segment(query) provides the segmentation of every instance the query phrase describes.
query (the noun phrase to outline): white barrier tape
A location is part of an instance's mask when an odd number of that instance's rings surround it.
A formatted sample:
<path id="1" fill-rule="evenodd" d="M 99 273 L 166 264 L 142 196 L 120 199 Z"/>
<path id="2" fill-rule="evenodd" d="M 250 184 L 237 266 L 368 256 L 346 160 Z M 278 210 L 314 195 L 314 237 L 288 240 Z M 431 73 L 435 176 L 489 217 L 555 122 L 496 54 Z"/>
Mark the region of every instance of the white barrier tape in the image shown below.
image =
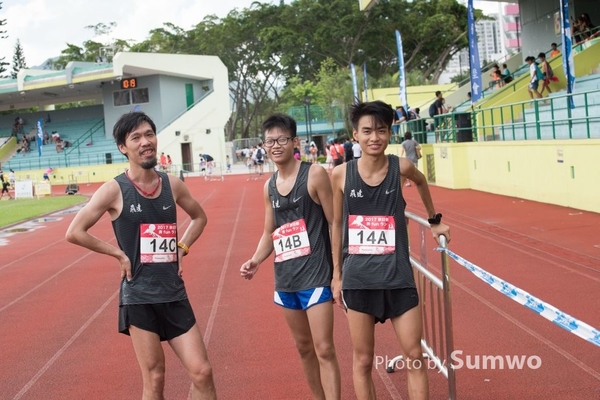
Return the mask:
<path id="1" fill-rule="evenodd" d="M 470 271 L 477 277 L 508 297 L 525 306 L 550 321 L 581 338 L 600 347 L 600 331 L 582 321 L 576 319 L 553 306 L 539 299 L 525 291 L 491 274 L 446 248 L 437 247 L 436 251 L 443 251 L 456 262 Z"/>

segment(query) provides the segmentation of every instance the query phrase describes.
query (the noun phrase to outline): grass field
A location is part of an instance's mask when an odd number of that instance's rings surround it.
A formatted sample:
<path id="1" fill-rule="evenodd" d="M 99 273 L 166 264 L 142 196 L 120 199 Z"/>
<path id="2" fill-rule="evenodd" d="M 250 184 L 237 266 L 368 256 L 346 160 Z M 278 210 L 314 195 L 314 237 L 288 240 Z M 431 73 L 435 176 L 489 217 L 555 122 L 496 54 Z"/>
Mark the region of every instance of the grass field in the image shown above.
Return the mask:
<path id="1" fill-rule="evenodd" d="M 19 222 L 27 220 L 72 206 L 86 201 L 88 198 L 84 196 L 75 195 L 73 196 L 63 196 L 43 197 L 39 199 L 35 198 L 31 199 L 5 200 L 0 201 L 0 228 Z"/>

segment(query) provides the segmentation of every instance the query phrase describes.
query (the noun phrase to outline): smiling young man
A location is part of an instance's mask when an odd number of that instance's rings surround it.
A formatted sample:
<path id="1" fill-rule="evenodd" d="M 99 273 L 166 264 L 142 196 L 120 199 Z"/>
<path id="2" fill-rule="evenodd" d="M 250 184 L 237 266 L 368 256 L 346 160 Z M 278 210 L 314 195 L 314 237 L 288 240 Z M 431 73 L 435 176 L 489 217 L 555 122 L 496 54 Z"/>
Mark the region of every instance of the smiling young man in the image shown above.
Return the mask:
<path id="1" fill-rule="evenodd" d="M 118 149 L 129 160 L 129 168 L 122 174 L 102 185 L 71 223 L 66 234 L 67 240 L 96 252 L 114 257 L 120 263 L 121 275 L 119 310 L 119 332 L 130 335 L 143 378 L 143 399 L 163 399 L 165 359 L 161 341 L 167 341 L 181 361 L 193 383 L 192 399 L 216 399 L 211 366 L 208 360 L 204 343 L 187 296 L 182 276 L 182 259 L 202 232 L 207 222 L 205 212 L 178 178 L 154 170 L 157 163 L 157 143 L 155 123 L 142 112 L 132 112 L 121 117 L 114 126 L 113 133 Z M 110 215 L 118 246 L 114 246 L 87 233 L 107 211 Z M 190 216 L 191 222 L 179 240 L 176 210 L 177 204 Z"/>
<path id="2" fill-rule="evenodd" d="M 332 173 L 334 219 L 332 229 L 332 239 L 334 270 L 332 285 L 335 302 L 346 310 L 353 347 L 353 381 L 357 399 L 375 399 L 376 395 L 371 375 L 374 355 L 374 324 L 390 319 L 407 366 L 409 396 L 411 400 L 428 398 L 428 380 L 420 342 L 422 333 L 422 317 L 418 306 L 419 300 L 409 256 L 407 227 L 404 213 L 406 204 L 402 194 L 401 178 L 406 178 L 415 183 L 429 217 L 433 235 L 437 241 L 440 235 L 444 235 L 449 239 L 449 228 L 441 222 L 441 214 L 436 214 L 425 177 L 415 167 L 408 159 L 384 154 L 390 140 L 394 109 L 380 101 L 354 104 L 350 110 L 354 138 L 361 145 L 362 155 L 359 160 L 336 167 Z"/>
<path id="3" fill-rule="evenodd" d="M 326 171 L 320 166 L 294 159 L 294 148 L 300 144 L 296 134 L 296 123 L 289 115 L 275 114 L 263 121 L 264 143 L 269 158 L 277 165 L 277 171 L 264 186 L 265 221 L 263 233 L 253 256 L 240 267 L 241 277 L 252 279 L 261 263 L 275 250 L 275 285 L 274 302 L 281 306 L 301 358 L 304 373 L 314 399 L 340 399 L 340 374 L 333 339 L 333 312 L 331 288 L 332 264 L 329 230 L 333 216 L 331 185 Z"/>

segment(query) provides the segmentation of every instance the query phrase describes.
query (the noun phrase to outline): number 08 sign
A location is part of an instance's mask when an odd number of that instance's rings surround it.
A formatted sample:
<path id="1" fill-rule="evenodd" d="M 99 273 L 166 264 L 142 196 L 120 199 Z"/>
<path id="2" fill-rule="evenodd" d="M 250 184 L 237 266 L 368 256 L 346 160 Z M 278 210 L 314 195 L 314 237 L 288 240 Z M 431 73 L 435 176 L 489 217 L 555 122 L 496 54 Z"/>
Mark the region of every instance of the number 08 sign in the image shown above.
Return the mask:
<path id="1" fill-rule="evenodd" d="M 177 224 L 140 224 L 140 257 L 141 263 L 165 263 L 177 261 Z"/>

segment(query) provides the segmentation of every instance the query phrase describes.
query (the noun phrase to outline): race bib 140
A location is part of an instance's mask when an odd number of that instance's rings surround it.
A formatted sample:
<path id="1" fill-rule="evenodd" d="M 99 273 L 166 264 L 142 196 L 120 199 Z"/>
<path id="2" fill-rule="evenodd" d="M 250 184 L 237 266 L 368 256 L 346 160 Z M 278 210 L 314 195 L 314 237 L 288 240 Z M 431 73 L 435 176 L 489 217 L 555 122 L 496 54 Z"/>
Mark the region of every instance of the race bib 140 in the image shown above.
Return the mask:
<path id="1" fill-rule="evenodd" d="M 177 261 L 177 224 L 140 224 L 140 259 L 142 263 L 165 263 Z"/>

